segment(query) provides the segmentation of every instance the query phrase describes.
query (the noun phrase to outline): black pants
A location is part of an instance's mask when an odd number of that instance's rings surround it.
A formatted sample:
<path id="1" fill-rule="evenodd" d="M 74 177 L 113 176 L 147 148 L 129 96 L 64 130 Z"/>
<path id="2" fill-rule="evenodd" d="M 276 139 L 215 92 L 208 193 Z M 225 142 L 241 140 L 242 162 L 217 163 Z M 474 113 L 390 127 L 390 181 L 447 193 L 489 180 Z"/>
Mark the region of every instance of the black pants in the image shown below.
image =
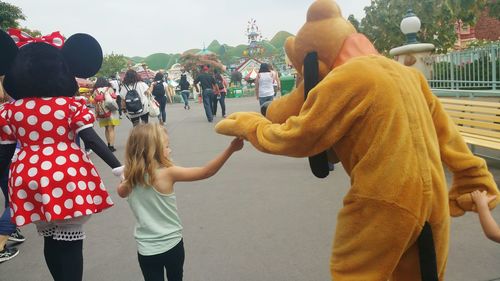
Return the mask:
<path id="1" fill-rule="evenodd" d="M 222 112 L 222 116 L 224 116 L 226 115 L 225 98 L 226 94 L 225 92 L 221 92 L 219 96 L 215 95 L 214 98 L 212 102 L 212 110 L 213 116 L 216 116 L 217 110 L 217 102 L 219 102 L 221 106 Z"/>
<path id="2" fill-rule="evenodd" d="M 167 281 L 182 281 L 183 277 L 183 267 L 185 256 L 183 243 L 182 239 L 175 247 L 166 252 L 160 254 L 149 256 L 144 256 L 138 253 L 138 258 L 140 267 L 145 280 L 146 281 L 164 281 L 164 269 L 167 273 Z"/>
<path id="3" fill-rule="evenodd" d="M 52 237 L 44 237 L 44 254 L 47 265 L 54 281 L 81 281 L 83 273 L 83 254 L 82 252 L 83 240 L 69 241 L 54 240 Z"/>
<path id="4" fill-rule="evenodd" d="M 147 113 L 137 117 L 131 118 L 130 119 L 133 125 L 134 126 L 138 125 L 140 122 L 141 121 L 146 124 L 148 123 L 149 118 L 149 114 Z"/>
<path id="5" fill-rule="evenodd" d="M 161 122 L 166 122 L 166 112 L 167 98 L 168 97 L 164 96 L 160 98 L 156 98 L 155 96 L 155 99 L 158 103 L 159 104 L 160 114 L 159 118 Z"/>

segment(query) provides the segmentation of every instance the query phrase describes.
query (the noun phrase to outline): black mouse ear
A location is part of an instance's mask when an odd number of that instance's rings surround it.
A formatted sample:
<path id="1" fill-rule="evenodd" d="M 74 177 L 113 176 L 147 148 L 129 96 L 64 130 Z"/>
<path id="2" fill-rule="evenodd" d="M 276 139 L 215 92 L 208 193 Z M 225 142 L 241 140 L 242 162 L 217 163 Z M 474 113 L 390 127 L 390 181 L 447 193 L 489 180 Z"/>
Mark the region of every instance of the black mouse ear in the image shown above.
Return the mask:
<path id="1" fill-rule="evenodd" d="M 103 58 L 102 50 L 99 43 L 91 35 L 79 33 L 73 35 L 67 39 L 62 49 L 62 52 L 71 71 L 76 77 L 83 78 L 91 77 L 97 73 L 101 66 Z"/>
<path id="2" fill-rule="evenodd" d="M 15 43 L 13 39 L 5 32 L 1 30 L 0 31 L 0 76 L 4 76 L 7 71 L 14 60 L 18 52 L 18 48 Z"/>

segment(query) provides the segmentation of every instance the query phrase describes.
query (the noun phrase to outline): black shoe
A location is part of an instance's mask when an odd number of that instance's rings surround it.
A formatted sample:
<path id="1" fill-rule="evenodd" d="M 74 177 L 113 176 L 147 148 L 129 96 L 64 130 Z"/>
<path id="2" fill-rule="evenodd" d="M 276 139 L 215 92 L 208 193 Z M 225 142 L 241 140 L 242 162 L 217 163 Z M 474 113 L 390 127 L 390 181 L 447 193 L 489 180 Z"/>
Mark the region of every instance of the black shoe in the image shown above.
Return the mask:
<path id="1" fill-rule="evenodd" d="M 7 248 L 5 245 L 4 250 L 0 251 L 0 263 L 3 262 L 7 261 L 13 258 L 19 254 L 19 250 L 17 248 L 11 247 L 13 248 Z"/>
<path id="2" fill-rule="evenodd" d="M 190 110 L 190 106 L 188 104 L 187 109 Z"/>
<path id="3" fill-rule="evenodd" d="M 19 242 L 24 242 L 26 239 L 21 233 L 19 228 L 16 228 L 16 231 L 9 236 L 8 241 Z"/>
<path id="4" fill-rule="evenodd" d="M 108 147 L 111 152 L 115 152 L 117 150 L 113 147 L 115 146 L 108 145 Z"/>

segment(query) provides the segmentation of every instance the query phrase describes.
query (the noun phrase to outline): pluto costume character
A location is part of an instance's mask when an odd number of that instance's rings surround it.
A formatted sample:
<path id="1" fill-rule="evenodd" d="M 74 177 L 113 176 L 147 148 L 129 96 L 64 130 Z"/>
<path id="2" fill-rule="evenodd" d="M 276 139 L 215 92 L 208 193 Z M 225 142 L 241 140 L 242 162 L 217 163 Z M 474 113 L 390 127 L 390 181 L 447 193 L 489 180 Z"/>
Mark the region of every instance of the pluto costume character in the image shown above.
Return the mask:
<path id="1" fill-rule="evenodd" d="M 338 5 L 330 0 L 316 0 L 308 10 L 307 21 L 295 38 L 289 38 L 285 46 L 287 54 L 297 71 L 307 79 L 309 73 L 303 73 L 303 61 L 310 52 L 316 52 L 318 57 L 318 82 L 304 101 L 304 85 L 300 83 L 294 92 L 271 103 L 267 111 L 267 118 L 257 113 L 235 113 L 217 124 L 216 131 L 221 134 L 243 137 L 262 152 L 295 157 L 309 157 L 327 150 L 336 154 L 351 179 L 351 186 L 338 217 L 331 261 L 331 276 L 335 281 L 438 280 L 443 280 L 448 252 L 450 215 L 459 216 L 473 209 L 469 192 L 479 189 L 498 195 L 498 189 L 483 159 L 473 156 L 436 97 L 432 93 L 424 76 L 417 71 L 377 54 L 372 44 L 342 17 Z M 430 261 L 425 257 L 419 262 L 419 244 L 430 245 L 423 239 L 433 238 L 435 254 L 434 268 L 423 268 Z M 448 191 L 442 163 L 446 164 L 453 175 L 452 188 Z M 497 205 L 497 199 L 490 207 Z"/>

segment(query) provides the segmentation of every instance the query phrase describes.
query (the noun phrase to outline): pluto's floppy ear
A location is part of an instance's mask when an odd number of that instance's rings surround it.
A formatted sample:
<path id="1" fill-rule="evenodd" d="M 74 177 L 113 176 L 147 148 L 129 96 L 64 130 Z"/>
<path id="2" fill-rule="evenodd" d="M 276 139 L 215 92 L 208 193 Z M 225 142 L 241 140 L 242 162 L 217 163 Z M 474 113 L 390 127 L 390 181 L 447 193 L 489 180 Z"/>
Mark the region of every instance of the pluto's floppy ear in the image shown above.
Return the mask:
<path id="1" fill-rule="evenodd" d="M 18 52 L 18 48 L 12 38 L 5 32 L 1 30 L 0 31 L 0 76 L 4 76 L 7 71 L 14 60 Z"/>
<path id="2" fill-rule="evenodd" d="M 67 39 L 62 49 L 62 52 L 71 71 L 75 77 L 84 78 L 92 77 L 94 75 L 98 72 L 101 66 L 103 58 L 102 50 L 98 41 L 88 34 L 79 33 L 73 35 Z"/>

